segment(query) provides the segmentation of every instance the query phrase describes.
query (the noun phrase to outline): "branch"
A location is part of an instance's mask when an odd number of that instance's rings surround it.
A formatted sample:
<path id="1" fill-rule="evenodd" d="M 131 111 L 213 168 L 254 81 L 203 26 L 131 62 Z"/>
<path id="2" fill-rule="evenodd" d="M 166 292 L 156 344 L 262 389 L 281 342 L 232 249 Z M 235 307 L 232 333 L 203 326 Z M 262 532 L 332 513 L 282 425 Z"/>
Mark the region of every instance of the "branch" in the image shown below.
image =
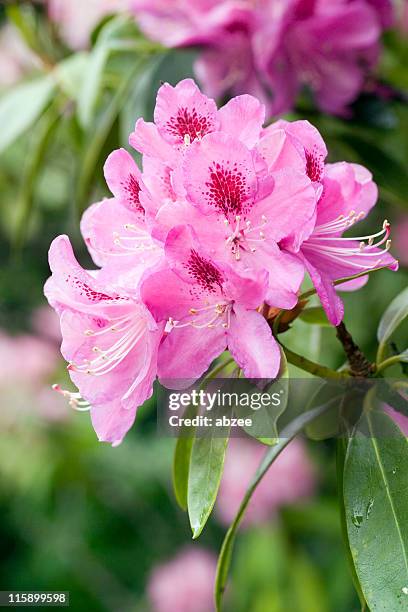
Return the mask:
<path id="1" fill-rule="evenodd" d="M 370 362 L 356 344 L 342 321 L 336 328 L 336 334 L 343 347 L 350 365 L 350 372 L 352 376 L 360 377 L 364 377 L 366 378 L 373 374 L 375 370 L 375 365 Z"/>

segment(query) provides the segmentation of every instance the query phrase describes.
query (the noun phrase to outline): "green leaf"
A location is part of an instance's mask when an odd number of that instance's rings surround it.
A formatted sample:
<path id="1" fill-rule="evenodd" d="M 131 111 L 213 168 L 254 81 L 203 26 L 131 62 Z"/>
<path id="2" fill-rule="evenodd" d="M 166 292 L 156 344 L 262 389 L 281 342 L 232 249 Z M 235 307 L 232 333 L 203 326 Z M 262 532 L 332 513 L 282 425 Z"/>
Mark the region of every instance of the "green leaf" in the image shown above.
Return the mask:
<path id="1" fill-rule="evenodd" d="M 229 427 L 222 428 L 213 426 L 206 429 L 201 434 L 196 436 L 192 445 L 188 482 L 188 512 L 194 540 L 199 537 L 210 515 L 216 499 L 222 475 L 229 434 Z"/>
<path id="2" fill-rule="evenodd" d="M 47 75 L 28 82 L 23 83 L 15 87 L 3 95 L 0 99 L 0 123 L 1 127 L 0 136 L 0 152 L 4 151 L 10 145 L 31 126 L 33 125 L 50 101 L 56 85 L 51 75 Z"/>
<path id="3" fill-rule="evenodd" d="M 326 313 L 322 307 L 312 307 L 303 310 L 299 316 L 300 319 L 306 323 L 318 325 L 326 327 L 332 327 L 331 323 L 328 321 Z"/>
<path id="4" fill-rule="evenodd" d="M 187 426 L 183 425 L 179 434 L 179 437 L 176 443 L 175 451 L 173 461 L 173 486 L 177 502 L 183 510 L 186 510 L 188 505 L 188 480 L 189 476 L 191 455 L 196 428 L 193 426 Z M 213 369 L 209 371 L 200 386 L 200 389 L 204 389 L 210 380 L 223 373 L 227 374 L 229 370 L 234 364 L 233 360 L 228 352 L 225 352 L 217 361 Z M 198 411 L 198 407 L 191 404 L 186 410 L 184 416 L 186 418 L 194 418 Z"/>
<path id="5" fill-rule="evenodd" d="M 244 516 L 247 507 L 259 483 L 271 465 L 294 437 L 299 433 L 311 422 L 326 410 L 327 406 L 321 406 L 302 414 L 293 420 L 282 432 L 278 443 L 274 446 L 268 449 L 262 461 L 249 486 L 233 522 L 228 530 L 223 542 L 218 560 L 215 588 L 215 600 L 217 612 L 220 612 L 222 608 L 222 598 L 226 584 L 232 557 L 233 548 L 238 528 Z"/>
<path id="6" fill-rule="evenodd" d="M 387 612 L 408 609 L 408 492 L 406 479 L 408 471 L 408 442 L 399 429 L 386 414 L 371 411 L 366 417 L 368 438 L 357 432 L 349 442 L 344 469 L 344 500 L 348 537 L 357 575 L 365 598 L 371 611 Z"/>
<path id="7" fill-rule="evenodd" d="M 33 136 L 30 145 L 30 155 L 27 159 L 27 163 L 23 173 L 20 194 L 17 202 L 18 208 L 14 246 L 17 250 L 23 245 L 27 230 L 29 226 L 34 200 L 34 192 L 38 177 L 41 171 L 44 159 L 47 153 L 50 140 L 59 122 L 59 115 L 55 107 L 51 106 L 41 119 Z"/>
<path id="8" fill-rule="evenodd" d="M 95 110 L 100 91 L 104 73 L 107 61 L 112 50 L 111 45 L 120 32 L 129 22 L 128 18 L 122 15 L 109 20 L 101 29 L 97 42 L 89 57 L 89 59 L 78 98 L 78 117 L 80 125 L 85 128 L 91 125 L 95 115 Z"/>
<path id="9" fill-rule="evenodd" d="M 87 205 L 95 169 L 97 165 L 104 145 L 119 113 L 133 80 L 139 71 L 143 60 L 136 62 L 130 71 L 123 79 L 103 113 L 99 118 L 92 132 L 88 134 L 87 145 L 79 165 L 80 171 L 77 183 L 76 200 L 77 213 L 82 214 Z"/>
<path id="10" fill-rule="evenodd" d="M 194 438 L 195 428 L 188 428 L 183 426 L 176 443 L 173 462 L 173 486 L 176 499 L 179 505 L 183 510 L 187 510 L 188 481 L 189 475 L 189 469 L 192 449 Z M 197 413 L 197 406 L 190 405 L 185 412 L 184 416 L 187 418 L 193 418 Z"/>
<path id="11" fill-rule="evenodd" d="M 54 71 L 57 80 L 63 92 L 71 99 L 77 101 L 84 79 L 84 75 L 86 74 L 89 61 L 89 53 L 85 52 L 78 52 L 68 57 L 57 65 Z"/>
<path id="12" fill-rule="evenodd" d="M 387 340 L 388 340 L 395 330 L 408 315 L 408 288 L 406 288 L 393 300 L 384 313 L 379 324 L 377 335 L 379 341 L 383 346 Z"/>

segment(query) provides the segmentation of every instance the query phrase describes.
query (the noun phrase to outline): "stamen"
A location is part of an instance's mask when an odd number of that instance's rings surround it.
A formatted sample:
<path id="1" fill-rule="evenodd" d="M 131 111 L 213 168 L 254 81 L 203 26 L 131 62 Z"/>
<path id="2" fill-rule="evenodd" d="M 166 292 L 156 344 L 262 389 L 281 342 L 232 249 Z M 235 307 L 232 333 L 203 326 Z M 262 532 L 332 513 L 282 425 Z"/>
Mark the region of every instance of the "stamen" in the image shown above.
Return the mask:
<path id="1" fill-rule="evenodd" d="M 62 389 L 59 384 L 55 384 L 51 386 L 53 390 L 59 393 L 68 399 L 68 402 L 71 407 L 78 411 L 88 411 L 91 407 L 89 403 L 81 397 L 80 393 L 75 392 L 71 392 L 67 390 Z"/>

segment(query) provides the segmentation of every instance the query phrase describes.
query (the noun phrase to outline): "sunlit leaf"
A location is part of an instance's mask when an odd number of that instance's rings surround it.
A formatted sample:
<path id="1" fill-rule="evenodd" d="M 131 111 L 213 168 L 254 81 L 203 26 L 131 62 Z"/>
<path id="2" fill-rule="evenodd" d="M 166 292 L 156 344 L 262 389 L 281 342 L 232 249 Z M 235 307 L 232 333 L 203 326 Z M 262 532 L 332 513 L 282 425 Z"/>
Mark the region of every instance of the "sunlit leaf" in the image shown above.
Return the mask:
<path id="1" fill-rule="evenodd" d="M 400 324 L 408 315 L 408 288 L 406 288 L 393 300 L 384 313 L 379 324 L 377 335 L 379 342 L 383 344 L 387 341 Z"/>
<path id="2" fill-rule="evenodd" d="M 200 535 L 209 517 L 215 502 L 222 475 L 229 434 L 229 427 L 222 428 L 213 426 L 206 429 L 194 439 L 191 454 L 188 482 L 188 511 L 194 540 Z"/>
<path id="3" fill-rule="evenodd" d="M 16 86 L 0 98 L 0 153 L 9 146 L 31 126 L 33 125 L 50 101 L 54 92 L 56 85 L 55 81 L 51 75 L 46 75 L 33 80 Z"/>

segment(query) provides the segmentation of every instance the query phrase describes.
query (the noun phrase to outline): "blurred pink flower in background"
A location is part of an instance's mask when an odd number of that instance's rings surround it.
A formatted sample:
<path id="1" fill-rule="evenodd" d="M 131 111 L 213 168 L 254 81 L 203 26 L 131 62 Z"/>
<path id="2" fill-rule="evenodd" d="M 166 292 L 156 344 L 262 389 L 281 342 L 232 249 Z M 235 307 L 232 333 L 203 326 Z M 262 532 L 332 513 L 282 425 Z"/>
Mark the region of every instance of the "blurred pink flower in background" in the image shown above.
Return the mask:
<path id="1" fill-rule="evenodd" d="M 366 76 L 379 59 L 381 31 L 392 24 L 393 12 L 391 0 L 311 0 L 224 0 L 220 2 L 212 0 L 179 0 L 171 5 L 163 0 L 132 0 L 131 5 L 139 25 L 148 36 L 170 47 L 197 45 L 203 50 L 196 64 L 196 73 L 208 95 L 252 93 L 267 103 L 269 114 L 278 114 L 291 109 L 302 86 L 307 86 L 313 91 L 318 105 L 324 111 L 342 115 L 364 86 Z"/>
<path id="2" fill-rule="evenodd" d="M 57 317 L 50 307 L 44 306 L 35 313 L 34 318 L 37 325 L 41 317 L 44 326 L 39 331 L 39 335 L 23 334 L 12 336 L 0 329 L 0 386 L 2 397 L 2 424 L 13 423 L 18 419 L 20 413 L 34 413 L 48 421 L 65 419 L 68 415 L 66 403 L 63 398 L 52 390 L 50 378 L 56 370 L 61 362 L 59 347 L 61 336 L 55 328 L 55 322 L 59 328 Z M 51 338 L 46 336 L 49 331 L 53 334 Z"/>
<path id="3" fill-rule="evenodd" d="M 243 523 L 247 525 L 265 522 L 274 517 L 280 507 L 306 498 L 312 495 L 316 487 L 316 475 L 314 467 L 306 451 L 306 447 L 301 439 L 294 439 L 275 461 L 258 486 L 248 507 Z M 257 469 L 260 462 L 266 451 L 264 446 L 250 439 L 231 438 L 227 452 L 223 475 L 216 504 L 216 511 L 222 523 L 228 525 L 232 522 L 249 484 Z"/>
<path id="4" fill-rule="evenodd" d="M 214 610 L 213 597 L 213 587 L 215 578 L 217 559 L 213 554 L 201 548 L 187 547 L 179 552 L 175 558 L 156 567 L 151 574 L 148 586 L 148 593 L 153 612 L 210 612 Z"/>
<path id="5" fill-rule="evenodd" d="M 30 50 L 25 44 L 18 31 L 14 26 L 7 24 L 0 29 L 0 87 L 8 87 L 17 83 L 24 75 L 40 65 L 40 61 Z"/>
<path id="6" fill-rule="evenodd" d="M 58 25 L 63 39 L 69 47 L 76 50 L 85 48 L 89 45 L 91 33 L 97 25 L 104 17 L 126 9 L 128 4 L 128 0 L 48 0 L 49 18 Z"/>
<path id="7" fill-rule="evenodd" d="M 48 377 L 55 369 L 59 361 L 59 357 L 57 348 L 34 336 L 30 335 L 11 336 L 0 330 L 0 385 L 16 384 L 21 383 L 32 385 L 36 385 L 42 380 Z"/>
<path id="8" fill-rule="evenodd" d="M 47 305 L 39 306 L 33 313 L 32 318 L 32 329 L 39 336 L 59 345 L 61 342 L 61 332 L 59 318 L 55 311 Z"/>

